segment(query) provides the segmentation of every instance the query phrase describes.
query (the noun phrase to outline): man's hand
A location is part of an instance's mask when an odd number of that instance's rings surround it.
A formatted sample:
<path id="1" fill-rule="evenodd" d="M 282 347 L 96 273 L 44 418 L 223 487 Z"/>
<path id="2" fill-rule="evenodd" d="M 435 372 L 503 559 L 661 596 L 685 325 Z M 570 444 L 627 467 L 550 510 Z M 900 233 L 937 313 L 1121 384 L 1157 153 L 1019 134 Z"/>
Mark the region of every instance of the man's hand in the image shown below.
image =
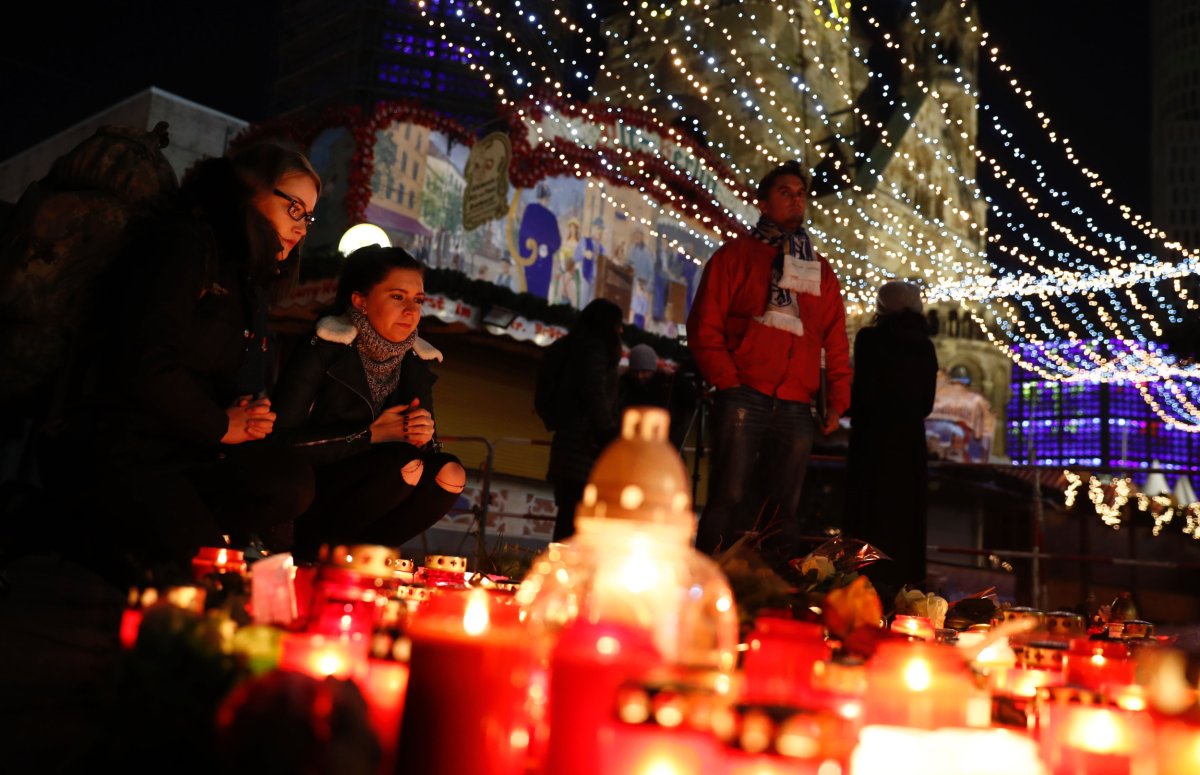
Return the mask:
<path id="1" fill-rule="evenodd" d="M 834 433 L 839 428 L 841 416 L 835 415 L 828 418 L 822 430 L 823 435 L 828 436 Z"/>
<path id="2" fill-rule="evenodd" d="M 228 419 L 227 430 L 220 443 L 232 445 L 263 439 L 273 431 L 276 414 L 272 412 L 269 398 L 265 397 L 256 399 L 249 395 L 240 397 L 225 411 Z"/>

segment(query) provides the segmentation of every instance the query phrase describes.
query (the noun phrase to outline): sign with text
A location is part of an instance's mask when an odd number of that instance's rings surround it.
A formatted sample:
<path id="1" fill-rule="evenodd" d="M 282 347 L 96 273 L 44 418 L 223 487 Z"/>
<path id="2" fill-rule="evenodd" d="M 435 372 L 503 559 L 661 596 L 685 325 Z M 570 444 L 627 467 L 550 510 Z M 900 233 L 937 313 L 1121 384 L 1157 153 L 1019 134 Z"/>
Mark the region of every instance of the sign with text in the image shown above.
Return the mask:
<path id="1" fill-rule="evenodd" d="M 507 213 L 508 172 L 512 153 L 508 135 L 496 131 L 479 140 L 472 148 L 466 162 L 464 174 L 466 184 L 463 196 L 463 229 L 470 231 L 494 219 L 502 217 Z"/>

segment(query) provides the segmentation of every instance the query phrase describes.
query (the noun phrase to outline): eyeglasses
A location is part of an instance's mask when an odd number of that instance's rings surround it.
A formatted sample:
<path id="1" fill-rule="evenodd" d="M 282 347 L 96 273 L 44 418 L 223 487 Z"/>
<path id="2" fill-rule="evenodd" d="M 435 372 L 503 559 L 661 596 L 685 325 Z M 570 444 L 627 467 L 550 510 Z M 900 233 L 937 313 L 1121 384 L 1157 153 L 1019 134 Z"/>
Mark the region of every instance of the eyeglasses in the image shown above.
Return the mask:
<path id="1" fill-rule="evenodd" d="M 315 221 L 315 214 L 306 210 L 303 204 L 295 198 L 277 189 L 273 189 L 273 194 L 289 202 L 289 206 L 287 212 L 292 219 L 298 222 L 303 221 L 309 226 L 313 225 Z"/>

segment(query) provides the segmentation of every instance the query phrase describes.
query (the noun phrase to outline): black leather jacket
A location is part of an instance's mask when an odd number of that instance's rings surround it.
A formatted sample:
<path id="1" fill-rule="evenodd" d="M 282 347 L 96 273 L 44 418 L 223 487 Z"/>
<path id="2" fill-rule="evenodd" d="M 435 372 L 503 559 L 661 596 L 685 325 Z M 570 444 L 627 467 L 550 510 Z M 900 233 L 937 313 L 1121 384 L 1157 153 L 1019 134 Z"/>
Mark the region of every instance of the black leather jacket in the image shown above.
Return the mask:
<path id="1" fill-rule="evenodd" d="M 312 338 L 289 359 L 272 397 L 272 405 L 277 417 L 272 439 L 295 447 L 316 466 L 364 452 L 370 445 L 370 425 L 378 416 L 373 407 L 366 375 L 353 340 L 354 327 L 342 318 L 323 318 Z M 423 340 L 419 339 L 401 362 L 401 375 L 396 388 L 383 402 L 380 410 L 419 399 L 419 406 L 433 413 L 432 387 L 437 378 L 428 365 L 429 360 L 441 360 L 441 353 Z M 440 445 L 435 436 L 422 450 L 428 453 L 439 451 Z"/>

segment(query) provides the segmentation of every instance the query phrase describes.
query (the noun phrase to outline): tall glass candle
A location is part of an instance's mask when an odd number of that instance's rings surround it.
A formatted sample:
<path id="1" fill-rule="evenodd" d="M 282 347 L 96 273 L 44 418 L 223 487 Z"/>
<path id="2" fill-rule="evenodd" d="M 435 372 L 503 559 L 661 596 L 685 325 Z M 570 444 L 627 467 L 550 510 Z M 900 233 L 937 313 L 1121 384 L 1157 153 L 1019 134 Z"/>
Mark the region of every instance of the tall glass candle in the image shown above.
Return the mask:
<path id="1" fill-rule="evenodd" d="M 501 603 L 483 589 L 465 590 L 441 590 L 413 620 L 408 634 L 412 642 L 409 680 L 397 757 L 409 771 L 430 773 L 453 771 L 487 773 L 494 775 L 521 775 L 525 770 L 530 733 L 526 702 L 533 660 L 532 642 L 519 619 L 519 608 Z"/>

